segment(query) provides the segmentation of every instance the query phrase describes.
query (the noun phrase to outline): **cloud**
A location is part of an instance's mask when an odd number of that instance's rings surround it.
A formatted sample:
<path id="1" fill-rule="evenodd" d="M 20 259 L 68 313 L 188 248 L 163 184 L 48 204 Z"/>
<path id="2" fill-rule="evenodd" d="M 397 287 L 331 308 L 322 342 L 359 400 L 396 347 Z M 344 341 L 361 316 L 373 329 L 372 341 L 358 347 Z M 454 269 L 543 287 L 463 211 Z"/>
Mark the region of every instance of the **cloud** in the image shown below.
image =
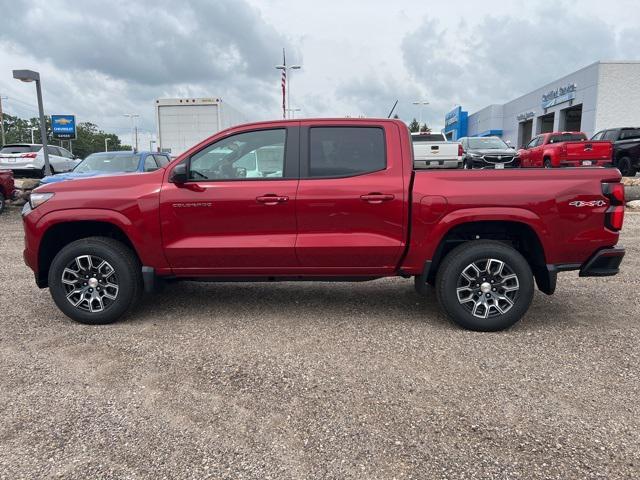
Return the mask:
<path id="1" fill-rule="evenodd" d="M 278 109 L 278 76 L 273 65 L 280 60 L 283 46 L 293 53 L 295 49 L 290 40 L 265 21 L 258 10 L 243 0 L 197 0 L 177 3 L 167 0 L 133 2 L 120 0 L 106 2 L 91 0 L 77 3 L 63 0 L 38 1 L 16 0 L 0 0 L 3 24 L 0 34 L 1 68 L 22 68 L 27 64 L 42 72 L 48 106 L 57 110 L 72 111 L 97 123 L 122 125 L 127 131 L 127 123 L 122 120 L 122 112 L 141 113 L 140 128 L 155 131 L 153 108 L 155 98 L 182 96 L 214 96 L 223 98 L 255 119 L 273 117 Z"/>
<path id="2" fill-rule="evenodd" d="M 460 22 L 455 30 L 444 26 L 436 19 L 425 17 L 420 26 L 405 36 L 401 47 L 404 65 L 412 79 L 426 90 L 432 99 L 448 99 L 449 107 L 459 103 L 473 110 L 494 103 L 503 103 L 596 61 L 635 55 L 635 52 L 624 52 L 613 28 L 596 16 L 583 16 L 561 3 L 554 6 L 552 10 L 539 8 L 527 16 L 491 15 L 479 18 L 476 23 Z M 638 33 L 628 31 L 629 37 Z"/>

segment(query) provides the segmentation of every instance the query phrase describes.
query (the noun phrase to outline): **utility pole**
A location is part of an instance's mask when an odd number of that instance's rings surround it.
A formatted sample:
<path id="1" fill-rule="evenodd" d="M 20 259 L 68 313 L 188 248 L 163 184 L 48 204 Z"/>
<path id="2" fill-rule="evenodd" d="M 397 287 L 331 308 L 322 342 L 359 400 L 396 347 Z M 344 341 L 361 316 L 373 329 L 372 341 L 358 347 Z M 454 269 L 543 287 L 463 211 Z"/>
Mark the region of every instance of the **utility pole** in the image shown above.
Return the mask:
<path id="1" fill-rule="evenodd" d="M 137 150 L 137 127 L 134 132 L 134 119 L 140 116 L 138 114 L 128 113 L 130 114 L 125 114 L 122 116 L 129 117 L 131 121 L 131 148 Z"/>
<path id="2" fill-rule="evenodd" d="M 3 117 L 2 100 L 4 99 L 8 99 L 8 97 L 3 97 L 0 93 L 0 122 L 1 140 L 1 144 L 3 147 L 6 142 L 5 137 L 4 122 Z"/>
<path id="3" fill-rule="evenodd" d="M 110 138 L 105 137 L 104 141 L 105 147 L 105 152 L 108 152 L 108 142 L 112 139 Z"/>
<path id="4" fill-rule="evenodd" d="M 422 115 L 424 106 L 429 105 L 429 101 L 419 100 L 417 101 L 412 102 L 413 104 L 419 106 L 419 132 L 421 131 L 422 127 L 422 120 L 423 116 Z"/>

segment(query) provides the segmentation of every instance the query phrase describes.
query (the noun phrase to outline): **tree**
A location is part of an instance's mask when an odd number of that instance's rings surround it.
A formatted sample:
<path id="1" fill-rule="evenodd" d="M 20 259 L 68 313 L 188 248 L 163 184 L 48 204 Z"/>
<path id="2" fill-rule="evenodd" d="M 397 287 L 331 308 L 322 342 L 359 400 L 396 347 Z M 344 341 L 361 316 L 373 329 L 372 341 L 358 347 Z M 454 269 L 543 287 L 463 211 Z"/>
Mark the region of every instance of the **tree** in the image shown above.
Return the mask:
<path id="1" fill-rule="evenodd" d="M 397 113 L 393 115 L 393 119 L 399 119 L 399 115 Z"/>
<path id="2" fill-rule="evenodd" d="M 430 126 L 429 128 L 425 122 L 420 128 L 420 132 L 425 133 L 430 133 L 431 131 Z"/>
<path id="3" fill-rule="evenodd" d="M 74 154 L 81 158 L 85 158 L 88 154 L 104 151 L 105 147 L 105 139 L 109 139 L 108 144 L 109 151 L 118 150 L 131 150 L 130 146 L 121 144 L 121 142 L 117 135 L 112 133 L 107 133 L 99 129 L 96 124 L 89 122 L 85 122 L 77 125 L 76 131 L 77 139 L 72 141 L 72 149 Z M 33 143 L 41 143 L 40 128 L 40 123 L 38 118 L 32 118 L 28 120 L 7 114 L 3 114 L 3 120 L 5 131 L 6 143 L 31 143 L 31 134 L 33 128 Z M 49 116 L 45 117 L 48 142 L 55 145 L 68 146 L 68 141 L 62 141 L 52 138 L 51 121 Z"/>
<path id="4" fill-rule="evenodd" d="M 413 132 L 418 132 L 420 128 L 420 125 L 416 118 L 413 118 L 413 119 L 409 125 L 409 128 L 410 132 L 415 133 Z"/>

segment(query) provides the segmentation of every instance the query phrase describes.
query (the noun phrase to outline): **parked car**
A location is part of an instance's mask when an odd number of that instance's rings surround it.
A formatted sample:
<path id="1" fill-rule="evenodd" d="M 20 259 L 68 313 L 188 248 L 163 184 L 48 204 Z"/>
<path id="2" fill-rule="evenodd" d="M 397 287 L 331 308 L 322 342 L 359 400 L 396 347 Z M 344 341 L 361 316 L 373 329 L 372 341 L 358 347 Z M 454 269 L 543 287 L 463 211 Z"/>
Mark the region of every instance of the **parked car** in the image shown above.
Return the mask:
<path id="1" fill-rule="evenodd" d="M 423 168 L 461 168 L 462 164 L 462 146 L 457 142 L 450 142 L 443 133 L 425 132 L 415 133 L 411 133 L 414 155 L 414 168 L 418 169 Z"/>
<path id="2" fill-rule="evenodd" d="M 432 284 L 445 313 L 462 327 L 489 332 L 506 328 L 522 318 L 533 299 L 534 281 L 543 293 L 554 293 L 557 271 L 579 270 L 581 276 L 616 275 L 625 250 L 616 246 L 624 215 L 624 189 L 617 169 L 570 169 L 541 173 L 536 170 L 503 172 L 414 169 L 411 136 L 402 120 L 329 119 L 252 123 L 222 131 L 191 148 L 166 167 L 144 175 L 103 176 L 39 186 L 22 212 L 25 235 L 24 261 L 35 273 L 36 285 L 49 288 L 55 304 L 69 317 L 82 323 L 99 324 L 117 321 L 136 304 L 144 289 L 152 292 L 163 280 L 256 281 L 291 280 L 359 281 L 391 276 L 414 277 L 418 292 Z M 244 167 L 235 166 L 246 154 L 266 147 L 283 148 L 277 160 L 277 177 L 246 179 Z M 229 150 L 218 162 L 210 163 L 209 152 Z"/>
<path id="3" fill-rule="evenodd" d="M 49 184 L 69 180 L 94 177 L 100 175 L 111 175 L 136 172 L 148 172 L 156 170 L 169 164 L 170 160 L 168 154 L 151 152 L 114 151 L 112 152 L 105 152 L 95 153 L 88 156 L 79 164 L 75 168 L 72 172 L 57 174 L 45 177 L 41 180 L 40 184 Z"/>
<path id="4" fill-rule="evenodd" d="M 6 199 L 7 200 L 13 199 L 15 196 L 15 190 L 13 173 L 10 171 L 0 170 L 0 214 L 4 211 Z"/>
<path id="5" fill-rule="evenodd" d="M 518 153 L 522 167 L 551 168 L 564 167 L 605 166 L 611 165 L 612 151 L 611 143 L 607 141 L 590 141 L 583 132 L 554 132 L 537 135 L 522 149 Z"/>
<path id="6" fill-rule="evenodd" d="M 45 164 L 42 144 L 35 144 L 17 143 L 4 145 L 0 150 L 0 169 L 9 169 L 13 171 L 15 175 L 28 176 L 39 178 L 45 177 Z M 77 158 L 67 150 L 61 147 L 52 145 L 47 145 L 50 165 L 53 172 L 67 172 L 73 170 L 78 163 Z"/>
<path id="7" fill-rule="evenodd" d="M 519 162 L 516 150 L 499 138 L 495 136 L 489 136 L 487 137 L 464 137 L 459 140 L 462 146 L 463 156 L 463 168 L 468 169 L 500 169 L 518 167 Z"/>
<path id="8" fill-rule="evenodd" d="M 597 133 L 590 140 L 607 140 L 613 142 L 613 152 L 612 157 L 613 165 L 619 169 L 623 176 L 635 176 L 640 167 L 640 128 L 624 127 L 604 130 Z"/>

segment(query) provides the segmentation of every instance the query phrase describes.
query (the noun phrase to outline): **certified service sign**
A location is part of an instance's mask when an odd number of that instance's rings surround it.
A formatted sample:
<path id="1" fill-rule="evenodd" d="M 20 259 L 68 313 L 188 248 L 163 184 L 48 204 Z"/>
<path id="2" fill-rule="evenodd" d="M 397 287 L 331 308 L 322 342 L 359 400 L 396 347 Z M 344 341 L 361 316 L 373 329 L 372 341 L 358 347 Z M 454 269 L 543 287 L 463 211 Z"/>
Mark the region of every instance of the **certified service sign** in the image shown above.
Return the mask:
<path id="1" fill-rule="evenodd" d="M 76 140 L 76 123 L 74 115 L 51 115 L 53 138 L 64 140 Z"/>

